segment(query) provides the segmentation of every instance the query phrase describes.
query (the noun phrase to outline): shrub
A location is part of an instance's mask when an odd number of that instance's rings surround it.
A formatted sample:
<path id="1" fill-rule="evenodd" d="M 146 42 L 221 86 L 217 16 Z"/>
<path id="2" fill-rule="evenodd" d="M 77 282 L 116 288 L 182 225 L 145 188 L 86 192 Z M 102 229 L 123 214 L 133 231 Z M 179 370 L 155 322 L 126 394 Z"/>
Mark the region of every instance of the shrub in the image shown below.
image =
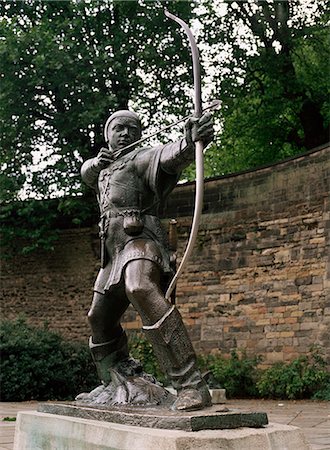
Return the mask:
<path id="1" fill-rule="evenodd" d="M 323 386 L 316 391 L 312 396 L 312 399 L 315 400 L 321 400 L 330 401 L 330 380 L 326 382 L 325 382 Z"/>
<path id="2" fill-rule="evenodd" d="M 200 364 L 203 369 L 209 370 L 208 382 L 210 387 L 217 388 L 222 388 L 226 389 L 226 394 L 228 398 L 247 397 L 256 397 L 258 393 L 256 387 L 256 382 L 258 374 L 257 366 L 261 359 L 260 357 L 248 358 L 245 352 L 242 352 L 240 356 L 236 350 L 232 351 L 230 359 L 226 359 L 218 356 L 209 356 L 200 358 Z"/>
<path id="3" fill-rule="evenodd" d="M 154 354 L 152 346 L 146 339 L 138 334 L 133 334 L 130 338 L 129 342 L 130 352 L 131 355 L 142 363 L 143 369 L 146 373 L 153 375 L 158 381 L 166 385 L 168 382 L 165 374 L 161 371 L 157 360 Z"/>
<path id="4" fill-rule="evenodd" d="M 1 384 L 1 401 L 45 400 L 57 400 L 72 399 L 80 392 L 92 389 L 97 384 L 98 380 L 88 347 L 84 345 L 67 342 L 60 336 L 48 330 L 46 326 L 40 329 L 28 325 L 24 319 L 20 318 L 14 321 L 2 321 L 0 325 L 0 340 L 1 362 L 0 380 Z"/>
<path id="5" fill-rule="evenodd" d="M 68 342 L 45 326 L 41 329 L 28 325 L 24 319 L 20 318 L 14 321 L 1 321 L 0 326 L 0 341 L 1 363 L 0 371 L 1 401 L 48 400 L 60 400 L 73 399 L 78 393 L 89 391 L 100 383 L 87 345 Z M 318 351 L 314 350 L 309 357 L 300 357 L 288 364 L 279 363 L 262 372 L 256 368 L 261 360 L 259 356 L 250 359 L 245 353 L 234 350 L 229 359 L 211 355 L 199 358 L 200 370 L 208 372 L 207 382 L 211 388 L 225 388 L 228 398 L 247 397 L 286 398 L 291 399 L 310 398 L 322 400 L 330 400 L 330 373 L 326 371 L 326 363 Z M 132 356 L 140 360 L 145 371 L 153 375 L 162 383 L 167 384 L 166 375 L 161 372 L 151 344 L 137 333 L 130 338 L 130 351 Z"/>
<path id="6" fill-rule="evenodd" d="M 300 357 L 288 364 L 282 363 L 278 363 L 263 372 L 257 384 L 257 388 L 261 396 L 268 398 L 296 399 L 309 398 L 330 400 L 330 373 L 325 370 L 326 363 L 317 351 L 313 351 L 310 356 L 306 356 Z"/>

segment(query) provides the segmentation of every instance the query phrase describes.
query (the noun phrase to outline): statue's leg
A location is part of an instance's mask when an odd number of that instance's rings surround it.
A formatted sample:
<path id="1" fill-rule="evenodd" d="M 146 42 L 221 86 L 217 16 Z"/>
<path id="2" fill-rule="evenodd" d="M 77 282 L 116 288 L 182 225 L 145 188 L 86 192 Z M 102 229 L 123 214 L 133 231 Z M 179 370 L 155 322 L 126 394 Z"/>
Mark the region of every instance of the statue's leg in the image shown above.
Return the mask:
<path id="1" fill-rule="evenodd" d="M 162 368 L 171 379 L 174 387 L 178 392 L 178 397 L 172 409 L 184 410 L 200 409 L 211 404 L 211 398 L 206 384 L 197 366 L 196 355 L 180 314 L 165 298 L 160 288 L 160 271 L 156 264 L 147 260 L 138 260 L 129 262 L 125 271 L 125 283 L 127 296 L 141 316 L 143 323 L 143 329 L 147 337 L 152 344 L 156 355 Z"/>
<path id="2" fill-rule="evenodd" d="M 92 334 L 92 339 L 94 344 L 99 344 L 116 339 L 122 335 L 123 331 L 119 321 L 127 308 L 129 304 L 124 293 L 122 296 L 119 292 L 117 293 L 113 292 L 104 294 L 98 292 L 94 292 L 92 304 L 88 315 L 88 319 Z"/>
<path id="3" fill-rule="evenodd" d="M 89 393 L 85 393 L 78 395 L 76 399 L 80 401 L 90 402 L 94 401 L 97 397 L 111 381 L 111 377 L 109 369 L 116 366 L 129 358 L 127 339 L 126 335 L 120 324 L 120 319 L 127 308 L 129 304 L 125 296 L 119 298 L 114 294 L 112 295 L 95 292 L 90 310 L 88 314 L 88 318 L 92 334 L 90 338 L 89 344 L 93 360 L 96 366 L 98 375 L 103 384 Z"/>

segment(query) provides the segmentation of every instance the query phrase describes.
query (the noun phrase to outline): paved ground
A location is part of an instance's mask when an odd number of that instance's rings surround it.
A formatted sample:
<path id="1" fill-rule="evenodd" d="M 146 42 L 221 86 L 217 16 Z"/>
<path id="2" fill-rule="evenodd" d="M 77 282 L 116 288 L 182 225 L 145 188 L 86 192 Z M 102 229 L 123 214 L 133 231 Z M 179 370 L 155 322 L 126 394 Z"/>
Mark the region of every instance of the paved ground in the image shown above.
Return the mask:
<path id="1" fill-rule="evenodd" d="M 288 424 L 299 427 L 303 430 L 313 450 L 330 450 L 330 402 L 298 401 L 281 401 L 259 400 L 232 400 L 227 402 L 227 407 L 232 408 L 253 411 L 267 412 L 269 421 L 284 424 Z M 14 421 L 3 420 L 6 418 L 15 418 L 18 411 L 27 410 L 36 410 L 37 406 L 37 402 L 25 402 L 23 403 L 0 403 L 0 450 L 13 450 L 15 423 Z M 292 450 L 300 450 L 298 449 L 289 449 Z"/>
<path id="2" fill-rule="evenodd" d="M 289 425 L 296 426 L 302 429 L 313 450 L 330 450 L 330 402 L 300 401 L 284 401 L 262 400 L 233 400 L 227 402 L 227 406 L 231 405 L 241 409 L 267 412 L 269 421 Z M 291 449 L 298 450 L 300 449 Z"/>

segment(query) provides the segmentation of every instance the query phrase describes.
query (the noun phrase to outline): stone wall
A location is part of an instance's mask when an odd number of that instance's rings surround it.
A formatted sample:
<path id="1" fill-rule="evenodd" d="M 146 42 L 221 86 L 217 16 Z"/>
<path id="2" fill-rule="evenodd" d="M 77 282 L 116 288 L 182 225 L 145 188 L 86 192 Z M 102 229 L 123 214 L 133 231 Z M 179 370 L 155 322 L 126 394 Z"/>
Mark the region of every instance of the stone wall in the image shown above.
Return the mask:
<path id="1" fill-rule="evenodd" d="M 90 228 L 79 230 L 63 230 L 60 239 L 55 245 L 55 252 L 36 252 L 26 256 L 19 255 L 3 263 L 2 278 L 3 276 L 2 287 L 3 293 L 2 298 L 1 317 L 14 318 L 21 314 L 25 316 L 30 322 L 38 326 L 48 323 L 50 328 L 58 331 L 65 336 L 77 340 L 85 340 L 88 335 L 88 327 L 86 316 L 92 295 L 92 288 L 98 265 L 94 244 L 96 237 L 92 230 Z"/>
<path id="2" fill-rule="evenodd" d="M 330 362 L 329 234 L 330 226 L 329 199 L 329 148 L 326 147 L 278 164 L 256 170 L 210 180 L 206 184 L 204 208 L 198 240 L 190 262 L 177 287 L 177 304 L 191 335 L 197 352 L 229 354 L 233 348 L 246 349 L 249 355 L 263 355 L 265 366 L 277 361 L 288 361 L 309 351 L 312 346 L 319 345 Z M 96 229 L 85 228 L 78 230 L 63 230 L 54 253 L 42 253 L 31 256 L 19 256 L 3 264 L 3 316 L 12 318 L 23 312 L 31 322 L 39 325 L 46 321 L 65 336 L 78 340 L 86 339 L 89 334 L 86 317 L 92 294 L 92 285 L 98 266 L 98 249 Z M 194 185 L 189 183 L 177 187 L 169 199 L 164 215 L 164 223 L 174 216 L 178 221 L 179 241 L 179 258 L 183 252 L 189 232 L 194 199 Z M 125 327 L 129 330 L 139 330 L 142 322 L 130 308 L 125 315 Z"/>

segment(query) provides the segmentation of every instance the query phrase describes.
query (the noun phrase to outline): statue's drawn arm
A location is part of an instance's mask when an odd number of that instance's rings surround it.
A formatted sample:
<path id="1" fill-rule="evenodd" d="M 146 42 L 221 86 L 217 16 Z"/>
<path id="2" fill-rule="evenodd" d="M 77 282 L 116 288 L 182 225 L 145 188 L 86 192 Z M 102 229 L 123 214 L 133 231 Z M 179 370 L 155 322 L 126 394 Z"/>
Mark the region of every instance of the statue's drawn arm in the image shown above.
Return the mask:
<path id="1" fill-rule="evenodd" d="M 100 171 L 96 168 L 95 167 L 94 162 L 94 158 L 90 159 L 89 159 L 84 162 L 81 168 L 81 175 L 84 182 L 90 187 L 96 190 L 98 177 Z"/>
<path id="2" fill-rule="evenodd" d="M 97 190 L 97 184 L 99 173 L 105 168 L 112 162 L 112 157 L 108 149 L 102 147 L 96 157 L 86 160 L 83 164 L 81 168 L 81 175 L 84 182 L 93 189 Z"/>

